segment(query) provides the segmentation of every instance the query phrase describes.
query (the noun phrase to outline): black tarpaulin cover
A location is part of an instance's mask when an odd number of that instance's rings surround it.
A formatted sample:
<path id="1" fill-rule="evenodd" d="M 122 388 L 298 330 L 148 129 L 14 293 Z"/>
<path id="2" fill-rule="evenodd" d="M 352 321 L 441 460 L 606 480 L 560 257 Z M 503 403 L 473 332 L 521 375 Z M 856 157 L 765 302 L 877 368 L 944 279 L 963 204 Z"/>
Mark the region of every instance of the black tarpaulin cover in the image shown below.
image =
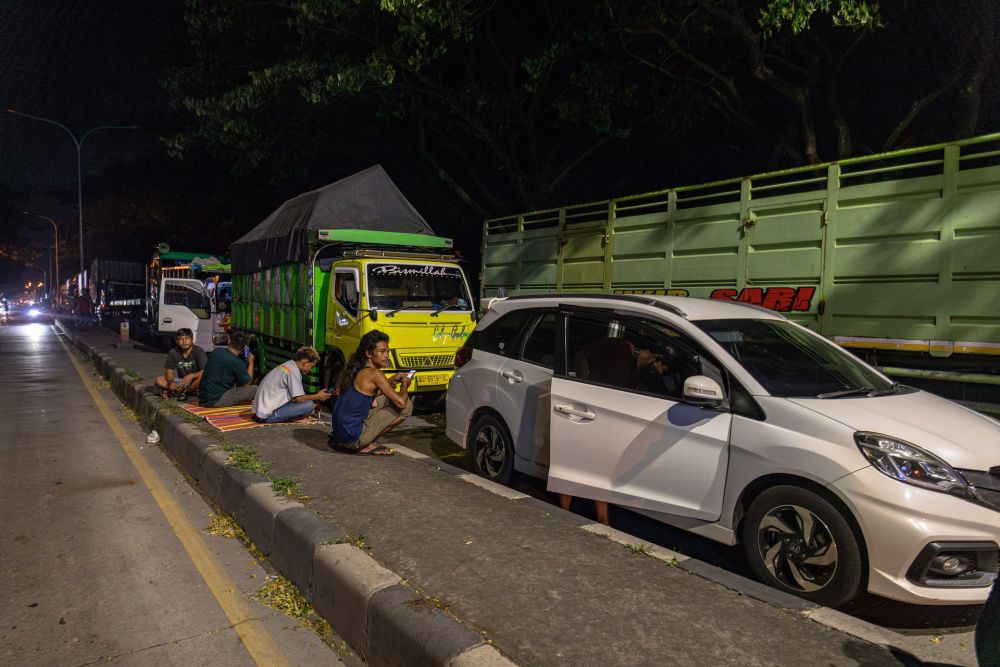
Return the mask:
<path id="1" fill-rule="evenodd" d="M 234 273 L 251 273 L 267 267 L 287 262 L 308 262 L 308 231 L 322 229 L 354 229 L 413 233 L 433 235 L 433 230 L 398 189 L 379 164 L 318 189 L 297 196 L 285 202 L 261 223 L 231 245 L 232 267 Z"/>

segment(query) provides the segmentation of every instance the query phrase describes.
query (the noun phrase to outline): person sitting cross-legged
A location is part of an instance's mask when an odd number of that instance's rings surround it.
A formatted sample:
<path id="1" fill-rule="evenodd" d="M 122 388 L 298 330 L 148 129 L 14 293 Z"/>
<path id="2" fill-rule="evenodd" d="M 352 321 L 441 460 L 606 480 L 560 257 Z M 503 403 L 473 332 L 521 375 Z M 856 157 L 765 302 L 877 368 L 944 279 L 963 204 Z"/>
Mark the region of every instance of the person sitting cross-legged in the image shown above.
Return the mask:
<path id="1" fill-rule="evenodd" d="M 162 398 L 175 398 L 183 401 L 198 391 L 202 375 L 208 361 L 206 352 L 200 347 L 194 344 L 193 332 L 188 328 L 180 328 L 175 335 L 175 345 L 167 354 L 163 376 L 158 376 L 153 383 L 161 392 Z"/>
<path id="2" fill-rule="evenodd" d="M 252 401 L 258 388 L 251 384 L 254 370 L 254 355 L 250 352 L 245 360 L 240 358 L 246 345 L 246 336 L 241 332 L 236 332 L 230 338 L 226 348 L 217 348 L 210 357 L 201 379 L 199 390 L 199 404 L 204 407 L 228 407 Z"/>
<path id="3" fill-rule="evenodd" d="M 412 414 L 413 404 L 407 393 L 411 380 L 406 373 L 397 373 L 388 379 L 383 371 L 389 362 L 388 334 L 378 331 L 371 331 L 363 336 L 357 350 L 348 361 L 338 380 L 336 401 L 333 410 L 333 428 L 327 444 L 335 449 L 344 450 L 360 455 L 389 456 L 394 454 L 393 450 L 379 444 L 377 440 Z M 401 388 L 398 393 L 392 386 L 400 383 Z"/>
<path id="4" fill-rule="evenodd" d="M 290 421 L 295 418 L 311 415 L 315 408 L 314 402 L 322 402 L 330 399 L 330 394 L 322 389 L 314 394 L 305 394 L 302 380 L 318 363 L 321 357 L 313 347 L 304 346 L 297 350 L 292 359 L 276 367 L 267 374 L 258 387 L 253 403 L 253 411 L 255 419 L 266 423 L 277 423 Z"/>

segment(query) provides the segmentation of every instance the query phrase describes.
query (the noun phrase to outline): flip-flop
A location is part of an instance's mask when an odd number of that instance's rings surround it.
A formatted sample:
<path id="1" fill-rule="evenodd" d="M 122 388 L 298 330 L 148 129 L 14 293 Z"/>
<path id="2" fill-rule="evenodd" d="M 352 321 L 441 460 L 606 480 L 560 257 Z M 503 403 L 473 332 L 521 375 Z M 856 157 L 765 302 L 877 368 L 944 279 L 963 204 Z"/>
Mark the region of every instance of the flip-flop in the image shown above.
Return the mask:
<path id="1" fill-rule="evenodd" d="M 355 450 L 350 449 L 328 439 L 327 445 L 330 449 L 339 453 L 348 454 L 352 455 L 356 453 Z"/>
<path id="2" fill-rule="evenodd" d="M 361 456 L 393 456 L 396 452 L 390 448 L 380 445 L 366 452 L 358 451 L 357 450 L 356 455 Z"/>

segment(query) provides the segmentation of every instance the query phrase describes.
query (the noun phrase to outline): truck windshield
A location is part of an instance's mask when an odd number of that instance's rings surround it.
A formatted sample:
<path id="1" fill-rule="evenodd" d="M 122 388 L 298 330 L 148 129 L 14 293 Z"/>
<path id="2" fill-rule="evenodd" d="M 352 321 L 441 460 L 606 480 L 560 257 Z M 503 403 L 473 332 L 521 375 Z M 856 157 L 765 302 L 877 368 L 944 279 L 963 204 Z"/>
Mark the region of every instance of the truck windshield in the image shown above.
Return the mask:
<path id="1" fill-rule="evenodd" d="M 200 319 L 209 319 L 212 307 L 207 293 L 203 290 L 196 289 L 193 285 L 175 282 L 168 280 L 164 290 L 164 305 L 172 305 L 183 306 L 189 309 Z"/>
<path id="2" fill-rule="evenodd" d="M 785 320 L 732 319 L 695 321 L 694 324 L 707 333 L 733 357 L 773 396 L 834 398 L 892 393 L 896 386 L 847 353 Z"/>
<path id="3" fill-rule="evenodd" d="M 455 267 L 414 263 L 386 263 L 368 265 L 367 290 L 370 308 L 381 310 L 424 310 L 435 311 L 447 308 L 452 311 L 470 310 L 472 302 L 461 270 Z"/>

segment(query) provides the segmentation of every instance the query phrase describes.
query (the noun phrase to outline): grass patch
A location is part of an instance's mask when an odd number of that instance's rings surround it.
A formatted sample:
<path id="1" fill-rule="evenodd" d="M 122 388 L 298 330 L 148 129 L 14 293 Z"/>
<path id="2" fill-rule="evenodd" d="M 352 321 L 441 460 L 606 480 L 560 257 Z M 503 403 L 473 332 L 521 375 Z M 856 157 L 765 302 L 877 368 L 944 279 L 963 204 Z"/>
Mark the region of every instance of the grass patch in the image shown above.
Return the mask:
<path id="1" fill-rule="evenodd" d="M 339 539 L 334 542 L 336 544 L 349 544 L 365 551 L 370 550 L 370 546 L 366 543 L 364 534 L 355 535 L 348 533 L 344 537 Z"/>
<path id="2" fill-rule="evenodd" d="M 185 422 L 199 427 L 203 430 L 207 430 L 207 422 L 201 417 L 185 410 L 173 400 L 161 399 L 160 403 L 161 407 L 165 409 L 172 414 L 181 417 Z"/>
<path id="3" fill-rule="evenodd" d="M 119 409 L 119 413 L 125 418 L 130 421 L 138 423 L 140 420 L 139 416 L 130 406 L 124 406 Z"/>
<path id="4" fill-rule="evenodd" d="M 301 501 L 308 500 L 308 497 L 301 494 L 299 478 L 291 476 L 281 477 L 272 479 L 271 489 L 277 494 Z"/>
<path id="5" fill-rule="evenodd" d="M 126 368 L 124 372 L 126 376 L 134 380 L 139 381 L 143 381 L 143 375 L 139 372 L 131 368 Z"/>
<path id="6" fill-rule="evenodd" d="M 632 553 L 640 555 L 651 555 L 653 550 L 653 545 L 649 544 L 624 544 L 623 547 Z"/>
<path id="7" fill-rule="evenodd" d="M 223 448 L 229 455 L 226 463 L 235 468 L 260 474 L 264 476 L 268 476 L 269 465 L 259 457 L 258 453 L 250 447 L 234 445 L 228 445 Z"/>
<path id="8" fill-rule="evenodd" d="M 232 517 L 220 512 L 216 512 L 213 517 L 209 525 L 206 529 L 210 534 L 227 538 L 244 539 L 248 539 L 245 533 Z"/>
<path id="9" fill-rule="evenodd" d="M 249 538 L 232 516 L 216 511 L 206 530 L 213 535 L 231 539 L 238 539 L 248 550 L 254 558 L 261 562 L 265 561 L 266 557 Z"/>
<path id="10" fill-rule="evenodd" d="M 317 614 L 315 610 L 305 599 L 294 585 L 286 579 L 277 575 L 270 575 L 268 583 L 261 587 L 250 599 L 276 610 L 300 622 L 315 633 L 329 646 L 342 656 L 352 655 L 352 651 L 344 641 L 337 640 L 328 622 Z M 212 535 L 239 540 L 259 563 L 263 564 L 267 562 L 266 557 L 251 541 L 232 516 L 217 511 L 206 529 Z"/>
<path id="11" fill-rule="evenodd" d="M 314 608 L 301 594 L 295 585 L 281 576 L 274 575 L 271 580 L 259 589 L 250 599 L 263 605 L 279 611 L 287 616 L 300 622 L 318 635 L 326 643 L 341 655 L 349 655 L 351 651 L 345 642 L 335 641 L 333 632 L 328 622 L 317 614 Z"/>

